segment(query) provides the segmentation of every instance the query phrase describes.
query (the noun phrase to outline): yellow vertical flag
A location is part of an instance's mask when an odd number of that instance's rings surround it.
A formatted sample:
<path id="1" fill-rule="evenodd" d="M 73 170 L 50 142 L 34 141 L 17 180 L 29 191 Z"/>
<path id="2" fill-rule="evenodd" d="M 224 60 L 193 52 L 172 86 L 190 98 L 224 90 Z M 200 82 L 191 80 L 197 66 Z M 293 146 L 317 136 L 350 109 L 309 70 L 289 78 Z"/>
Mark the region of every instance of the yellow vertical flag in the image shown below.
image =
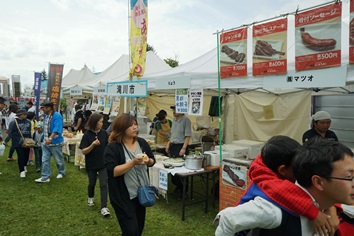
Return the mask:
<path id="1" fill-rule="evenodd" d="M 130 0 L 131 17 L 130 24 L 130 44 L 131 66 L 129 76 L 131 81 L 134 75 L 139 79 L 143 76 L 145 69 L 146 54 L 147 42 L 148 18 L 148 0 Z"/>

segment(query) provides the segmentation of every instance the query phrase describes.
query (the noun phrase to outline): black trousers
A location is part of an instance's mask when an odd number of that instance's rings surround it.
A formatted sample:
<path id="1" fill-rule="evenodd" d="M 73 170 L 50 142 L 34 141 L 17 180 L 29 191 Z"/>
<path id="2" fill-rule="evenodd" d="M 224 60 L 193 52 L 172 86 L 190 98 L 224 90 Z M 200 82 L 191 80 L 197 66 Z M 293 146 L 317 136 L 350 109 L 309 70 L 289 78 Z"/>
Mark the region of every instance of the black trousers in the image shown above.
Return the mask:
<path id="1" fill-rule="evenodd" d="M 146 212 L 146 208 L 139 204 L 138 198 L 135 198 L 131 200 L 131 202 L 134 207 L 132 214 L 133 213 L 134 217 L 130 218 L 126 218 L 118 219 L 119 224 L 122 231 L 122 236 L 141 236 L 144 228 Z"/>
<path id="2" fill-rule="evenodd" d="M 183 143 L 179 144 L 178 144 L 171 143 L 169 148 L 170 152 L 170 157 L 175 158 L 180 157 L 179 154 L 179 153 L 182 148 L 184 144 Z M 181 178 L 179 176 L 173 175 L 171 179 L 172 182 L 180 192 L 182 192 L 183 186 Z M 186 179 L 187 181 L 186 192 L 188 192 L 188 178 Z M 185 155 L 188 155 L 189 153 L 189 151 L 187 147 L 186 150 Z"/>

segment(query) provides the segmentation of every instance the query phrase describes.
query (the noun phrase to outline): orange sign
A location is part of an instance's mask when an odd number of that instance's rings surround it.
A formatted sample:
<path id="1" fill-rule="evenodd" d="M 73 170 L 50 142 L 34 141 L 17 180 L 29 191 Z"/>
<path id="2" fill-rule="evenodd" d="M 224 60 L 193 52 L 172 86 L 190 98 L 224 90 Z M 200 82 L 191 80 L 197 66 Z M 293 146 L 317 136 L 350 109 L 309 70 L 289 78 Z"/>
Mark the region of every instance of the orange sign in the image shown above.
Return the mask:
<path id="1" fill-rule="evenodd" d="M 295 50 L 295 68 L 297 71 L 304 70 L 333 67 L 341 65 L 341 18 L 342 4 L 339 2 L 297 14 L 295 17 L 295 41 L 296 45 Z"/>
<path id="2" fill-rule="evenodd" d="M 247 28 L 238 29 L 220 34 L 220 74 L 221 78 L 227 78 L 234 77 L 247 76 Z"/>
<path id="3" fill-rule="evenodd" d="M 354 62 L 354 0 L 351 0 L 350 3 L 350 15 L 349 32 L 349 63 L 353 64 Z"/>
<path id="4" fill-rule="evenodd" d="M 279 74 L 287 73 L 287 19 L 280 19 L 274 21 L 261 24 L 253 26 L 253 67 L 253 75 L 255 76 L 260 75 Z"/>

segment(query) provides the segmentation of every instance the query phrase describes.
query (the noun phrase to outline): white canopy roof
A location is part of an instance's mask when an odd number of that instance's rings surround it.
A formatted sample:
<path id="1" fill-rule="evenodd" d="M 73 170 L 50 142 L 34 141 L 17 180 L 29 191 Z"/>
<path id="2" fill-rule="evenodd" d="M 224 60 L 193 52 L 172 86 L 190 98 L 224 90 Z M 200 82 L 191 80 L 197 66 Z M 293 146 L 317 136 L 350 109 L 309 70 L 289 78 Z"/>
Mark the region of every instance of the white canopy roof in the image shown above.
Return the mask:
<path id="1" fill-rule="evenodd" d="M 81 85 L 84 83 L 93 77 L 94 77 L 94 75 L 89 68 L 86 65 L 80 70 L 71 69 L 67 75 L 63 78 L 62 82 L 62 86 L 63 88 L 67 88 L 69 89 L 76 86 L 80 86 L 84 88 L 86 88 Z"/>
<path id="2" fill-rule="evenodd" d="M 82 83 L 83 86 L 94 87 L 100 84 L 104 84 L 108 82 L 120 82 L 125 81 L 129 79 L 129 72 L 130 68 L 129 59 L 129 55 L 123 54 L 120 58 L 100 74 Z M 146 64 L 144 76 L 140 79 L 145 79 L 145 76 L 152 74 L 169 70 L 171 67 L 163 60 L 159 57 L 152 51 L 148 51 L 146 58 Z"/>

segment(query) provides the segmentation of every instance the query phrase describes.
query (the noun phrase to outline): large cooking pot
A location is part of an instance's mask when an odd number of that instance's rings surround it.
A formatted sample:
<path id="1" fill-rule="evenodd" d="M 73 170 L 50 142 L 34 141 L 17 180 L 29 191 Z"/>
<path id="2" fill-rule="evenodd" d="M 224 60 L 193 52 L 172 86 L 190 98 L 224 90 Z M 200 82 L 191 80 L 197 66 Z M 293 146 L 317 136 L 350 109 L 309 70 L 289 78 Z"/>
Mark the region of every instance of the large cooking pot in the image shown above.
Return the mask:
<path id="1" fill-rule="evenodd" d="M 185 157 L 185 166 L 187 169 L 198 170 L 202 168 L 202 164 L 204 157 L 202 155 L 190 154 Z"/>

